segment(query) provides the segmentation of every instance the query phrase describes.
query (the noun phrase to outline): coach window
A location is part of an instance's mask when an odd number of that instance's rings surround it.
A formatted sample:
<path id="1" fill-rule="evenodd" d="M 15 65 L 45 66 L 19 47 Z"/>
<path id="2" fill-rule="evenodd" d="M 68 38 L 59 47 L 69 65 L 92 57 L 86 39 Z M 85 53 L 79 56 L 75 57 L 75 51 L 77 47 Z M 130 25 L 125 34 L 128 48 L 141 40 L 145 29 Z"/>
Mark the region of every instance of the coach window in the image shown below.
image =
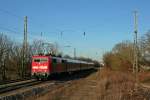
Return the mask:
<path id="1" fill-rule="evenodd" d="M 62 63 L 65 63 L 66 61 L 67 60 L 62 60 Z"/>
<path id="2" fill-rule="evenodd" d="M 57 59 L 53 59 L 53 63 L 57 63 Z"/>

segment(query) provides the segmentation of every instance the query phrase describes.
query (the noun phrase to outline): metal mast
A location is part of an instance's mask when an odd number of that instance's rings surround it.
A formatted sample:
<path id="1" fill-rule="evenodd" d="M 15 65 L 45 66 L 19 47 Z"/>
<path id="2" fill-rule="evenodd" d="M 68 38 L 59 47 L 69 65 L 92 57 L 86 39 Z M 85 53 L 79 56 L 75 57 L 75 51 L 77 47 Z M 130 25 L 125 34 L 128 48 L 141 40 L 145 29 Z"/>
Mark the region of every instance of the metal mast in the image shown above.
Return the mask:
<path id="1" fill-rule="evenodd" d="M 22 70 L 21 68 L 22 72 L 22 74 L 21 72 L 23 78 L 25 74 L 25 68 L 27 60 L 26 57 L 27 59 L 27 16 L 25 16 L 24 19 L 24 33 L 23 46 L 23 53 L 22 66 Z"/>
<path id="2" fill-rule="evenodd" d="M 25 51 L 25 58 L 27 55 L 27 16 L 25 16 L 24 23 L 24 41 L 25 49 L 24 47 Z"/>
<path id="3" fill-rule="evenodd" d="M 139 69 L 138 68 L 138 50 L 137 37 L 138 30 L 137 27 L 137 11 L 134 11 L 134 57 L 133 68 L 133 72 L 136 73 L 137 73 Z"/>
<path id="4" fill-rule="evenodd" d="M 76 48 L 74 48 L 74 59 L 76 59 Z"/>

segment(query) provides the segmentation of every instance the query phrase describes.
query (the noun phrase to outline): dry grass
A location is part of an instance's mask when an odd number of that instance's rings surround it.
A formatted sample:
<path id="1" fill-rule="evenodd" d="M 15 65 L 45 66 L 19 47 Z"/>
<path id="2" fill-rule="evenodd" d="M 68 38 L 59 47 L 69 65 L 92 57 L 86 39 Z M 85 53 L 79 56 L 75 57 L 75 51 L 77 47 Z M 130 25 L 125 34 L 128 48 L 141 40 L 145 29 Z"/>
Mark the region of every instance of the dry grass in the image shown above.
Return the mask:
<path id="1" fill-rule="evenodd" d="M 58 88 L 54 91 L 50 92 L 47 94 L 39 98 L 38 100 L 149 100 L 150 96 L 149 95 L 150 91 L 147 89 L 139 88 L 138 87 L 136 92 L 135 90 L 135 80 L 132 74 L 131 74 L 127 72 L 112 71 L 107 69 L 102 69 L 102 70 L 95 73 L 86 78 L 78 80 L 75 81 L 60 88 Z"/>
<path id="2" fill-rule="evenodd" d="M 108 69 L 103 69 L 105 70 L 101 71 L 100 76 L 100 81 L 98 87 L 100 90 L 100 96 L 101 100 L 118 100 L 127 99 L 127 98 L 129 99 L 131 97 L 134 90 L 135 81 L 133 76 L 131 74 L 122 72 L 107 70 Z"/>
<path id="3" fill-rule="evenodd" d="M 139 80 L 142 82 L 150 82 L 150 71 L 146 71 L 144 72 L 140 72 L 139 75 Z"/>

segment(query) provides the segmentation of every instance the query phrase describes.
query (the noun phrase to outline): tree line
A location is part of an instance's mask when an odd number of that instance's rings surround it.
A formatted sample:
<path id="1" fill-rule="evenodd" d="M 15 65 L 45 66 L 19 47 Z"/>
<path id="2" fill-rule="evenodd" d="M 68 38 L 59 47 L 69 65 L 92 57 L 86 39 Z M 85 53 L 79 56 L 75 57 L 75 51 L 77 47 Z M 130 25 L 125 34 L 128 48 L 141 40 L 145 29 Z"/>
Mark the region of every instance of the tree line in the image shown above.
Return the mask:
<path id="1" fill-rule="evenodd" d="M 11 40 L 8 36 L 2 33 L 0 33 L 0 80 L 9 80 L 14 79 L 29 78 L 31 73 L 31 64 L 32 60 L 31 60 L 33 55 L 44 55 L 42 54 L 56 56 L 62 57 L 62 52 L 60 50 L 59 52 L 59 47 L 57 43 L 47 43 L 43 40 L 34 40 L 32 43 L 28 44 L 27 45 L 27 49 L 25 53 L 26 53 L 26 58 L 24 58 L 24 54 L 23 56 L 24 50 L 23 43 L 19 43 Z M 95 63 L 95 66 L 99 66 L 99 63 L 97 61 L 93 61 L 93 60 L 89 58 L 79 57 L 75 59 L 77 59 L 87 61 L 91 61 Z M 68 55 L 64 55 L 63 57 L 68 58 L 74 59 Z M 25 63 L 23 62 L 24 60 L 25 62 Z M 24 68 L 23 66 L 24 63 Z"/>
<path id="2" fill-rule="evenodd" d="M 133 49 L 134 45 L 132 41 L 125 40 L 127 41 L 124 41 L 115 45 L 110 52 L 106 52 L 103 56 L 103 60 L 106 67 L 114 70 L 131 71 L 132 71 L 132 68 L 134 60 L 134 47 Z M 140 69 L 143 67 L 141 66 L 146 66 L 146 67 L 150 66 L 150 31 L 147 32 L 147 33 L 142 36 L 138 39 L 138 60 Z"/>
<path id="3" fill-rule="evenodd" d="M 23 44 L 21 43 L 15 42 L 11 40 L 8 36 L 2 33 L 0 33 L 0 80 L 13 79 L 19 79 L 23 77 L 28 77 L 30 76 L 31 68 L 31 59 L 32 55 L 43 54 L 48 53 L 53 55 L 57 55 L 59 54 L 58 51 L 57 43 L 51 44 L 47 44 L 42 40 L 35 40 L 29 45 L 28 43 L 27 47 L 27 51 L 25 52 L 27 56 L 26 56 L 25 60 L 26 60 L 24 69 L 22 66 L 23 62 L 22 63 L 23 57 L 23 50 L 24 52 Z M 22 75 L 23 74 L 25 75 Z"/>

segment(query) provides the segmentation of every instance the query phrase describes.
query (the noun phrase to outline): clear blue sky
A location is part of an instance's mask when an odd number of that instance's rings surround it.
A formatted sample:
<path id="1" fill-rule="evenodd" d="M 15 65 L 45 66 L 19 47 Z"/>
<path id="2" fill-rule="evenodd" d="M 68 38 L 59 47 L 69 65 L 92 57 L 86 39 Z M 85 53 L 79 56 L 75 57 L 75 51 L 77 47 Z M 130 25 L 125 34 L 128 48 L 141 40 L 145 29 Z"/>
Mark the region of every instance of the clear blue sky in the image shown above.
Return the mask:
<path id="1" fill-rule="evenodd" d="M 28 15 L 28 24 L 29 40 L 31 41 L 34 39 L 40 39 L 40 32 L 43 32 L 43 39 L 50 42 L 57 42 L 60 46 L 64 53 L 72 55 L 74 46 L 77 50 L 77 56 L 82 56 L 91 57 L 95 59 L 100 59 L 102 54 L 106 51 L 110 50 L 115 44 L 120 42 L 124 40 L 132 40 L 133 36 L 133 10 L 137 10 L 139 14 L 139 35 L 143 34 L 150 29 L 150 12 L 149 14 L 150 5 L 149 7 L 150 1 L 148 0 L 0 0 L 0 32 L 4 32 L 11 37 L 12 40 L 18 41 L 22 42 L 23 32 L 23 17 Z M 73 48 L 62 48 L 66 45 L 71 45 Z M 61 30 L 63 33 L 62 38 L 60 35 Z M 83 36 L 83 32 L 86 32 L 86 36 Z M 16 32 L 10 32 L 10 30 L 14 31 Z"/>

